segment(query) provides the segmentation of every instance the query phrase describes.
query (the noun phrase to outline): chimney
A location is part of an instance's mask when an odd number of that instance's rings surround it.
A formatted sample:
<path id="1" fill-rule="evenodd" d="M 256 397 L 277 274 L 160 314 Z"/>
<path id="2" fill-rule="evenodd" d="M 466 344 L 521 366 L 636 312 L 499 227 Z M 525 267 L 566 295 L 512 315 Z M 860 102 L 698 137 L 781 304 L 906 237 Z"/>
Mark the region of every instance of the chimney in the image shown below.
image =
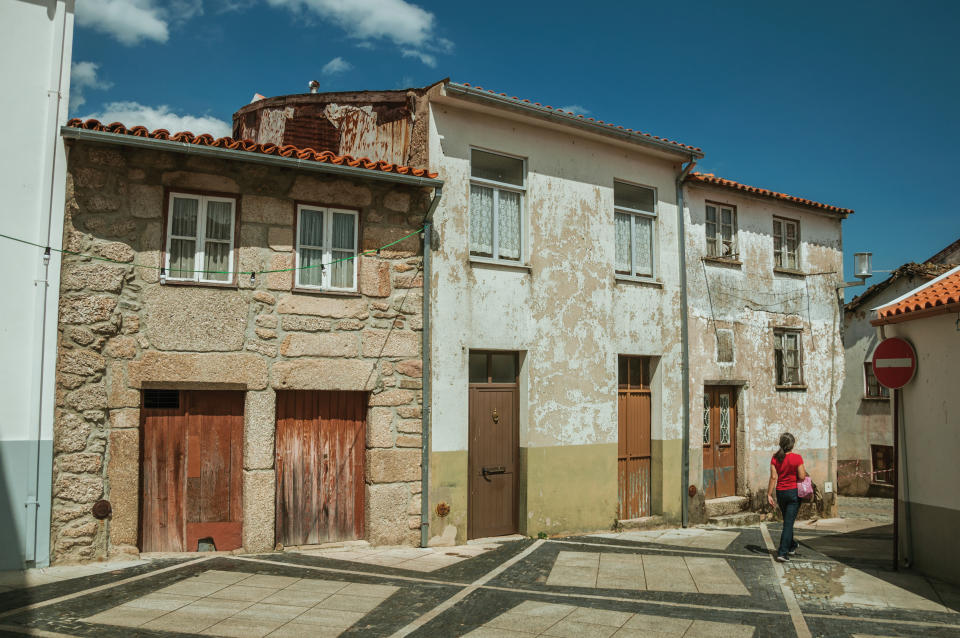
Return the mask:
<path id="1" fill-rule="evenodd" d="M 315 94 L 319 92 L 319 88 L 320 84 L 317 80 L 311 80 L 309 83 L 309 90 L 311 94 Z"/>

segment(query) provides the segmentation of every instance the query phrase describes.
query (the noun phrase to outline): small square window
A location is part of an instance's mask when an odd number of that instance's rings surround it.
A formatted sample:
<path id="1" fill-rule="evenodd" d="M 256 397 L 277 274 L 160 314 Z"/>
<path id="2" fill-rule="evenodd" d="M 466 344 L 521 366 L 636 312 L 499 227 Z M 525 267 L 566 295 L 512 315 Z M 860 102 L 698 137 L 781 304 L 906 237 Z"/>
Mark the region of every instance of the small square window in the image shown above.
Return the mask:
<path id="1" fill-rule="evenodd" d="M 655 202 L 656 196 L 655 191 L 651 188 L 622 182 L 614 181 L 614 204 L 616 208 L 646 212 L 651 214 L 655 213 Z"/>
<path id="2" fill-rule="evenodd" d="M 167 224 L 166 251 L 164 266 L 166 279 L 177 281 L 191 281 L 209 283 L 230 283 L 235 281 L 234 260 L 235 213 L 235 200 L 230 198 L 179 193 L 170 193 Z"/>
<path id="3" fill-rule="evenodd" d="M 520 159 L 475 149 L 471 153 L 471 177 L 522 187 L 524 183 L 524 161 Z"/>
<path id="4" fill-rule="evenodd" d="M 802 333 L 798 330 L 776 329 L 774 333 L 774 341 L 776 376 L 776 385 L 780 386 L 803 385 L 802 356 Z"/>
<path id="5" fill-rule="evenodd" d="M 329 289 L 339 291 L 355 291 L 357 277 L 358 213 L 354 211 L 301 205 L 297 208 L 296 287 L 304 288 Z"/>
<path id="6" fill-rule="evenodd" d="M 799 223 L 795 221 L 773 218 L 774 258 L 775 267 L 792 270 L 799 270 L 798 250 L 799 242 Z"/>

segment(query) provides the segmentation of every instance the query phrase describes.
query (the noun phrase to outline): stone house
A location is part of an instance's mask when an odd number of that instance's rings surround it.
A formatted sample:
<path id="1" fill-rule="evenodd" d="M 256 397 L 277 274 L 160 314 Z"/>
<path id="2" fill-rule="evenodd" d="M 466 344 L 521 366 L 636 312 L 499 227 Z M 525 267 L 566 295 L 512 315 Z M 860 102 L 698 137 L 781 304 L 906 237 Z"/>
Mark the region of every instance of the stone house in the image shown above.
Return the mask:
<path id="1" fill-rule="evenodd" d="M 843 381 L 838 288 L 842 280 L 841 222 L 854 211 L 735 182 L 709 174 L 693 173 L 686 180 L 688 224 L 686 238 L 690 348 L 690 395 L 698 407 L 690 435 L 703 446 L 701 455 L 691 447 L 691 476 L 702 477 L 703 493 L 691 506 L 692 520 L 735 524 L 758 518 L 752 513 L 765 508 L 770 459 L 781 433 L 788 430 L 797 437 L 797 446 L 814 481 L 821 486 L 834 480 L 836 470 L 837 402 Z M 826 493 L 825 504 L 832 511 L 833 494 Z"/>
<path id="2" fill-rule="evenodd" d="M 421 228 L 442 183 L 422 169 L 285 145 L 261 144 L 73 120 L 62 130 L 68 149 L 64 243 L 58 336 L 56 415 L 54 433 L 52 552 L 56 561 L 95 559 L 137 552 L 241 549 L 250 552 L 350 538 L 365 538 L 377 544 L 414 544 L 419 541 L 421 476 L 421 336 L 423 317 Z"/>
<path id="3" fill-rule="evenodd" d="M 960 241 L 956 241 L 921 264 L 907 263 L 894 270 L 888 278 L 870 287 L 846 304 L 844 313 L 843 342 L 845 353 L 845 379 L 838 406 L 838 426 L 837 437 L 838 459 L 837 478 L 839 494 L 854 496 L 893 496 L 893 429 L 889 390 L 878 383 L 872 369 L 873 352 L 880 340 L 876 330 L 871 324 L 873 309 L 901 296 L 919 285 L 945 273 L 960 259 Z"/>
<path id="4" fill-rule="evenodd" d="M 894 404 L 899 406 L 895 472 L 897 519 L 896 550 L 900 565 L 909 565 L 921 572 L 956 583 L 960 582 L 960 558 L 954 550 L 960 517 L 960 494 L 949 488 L 960 481 L 960 470 L 956 460 L 960 452 L 957 416 L 960 412 L 960 395 L 957 391 L 956 367 L 960 354 L 960 265 L 875 309 L 871 323 L 883 338 L 899 337 L 910 343 L 915 351 L 916 366 L 913 378 L 894 394 Z"/>

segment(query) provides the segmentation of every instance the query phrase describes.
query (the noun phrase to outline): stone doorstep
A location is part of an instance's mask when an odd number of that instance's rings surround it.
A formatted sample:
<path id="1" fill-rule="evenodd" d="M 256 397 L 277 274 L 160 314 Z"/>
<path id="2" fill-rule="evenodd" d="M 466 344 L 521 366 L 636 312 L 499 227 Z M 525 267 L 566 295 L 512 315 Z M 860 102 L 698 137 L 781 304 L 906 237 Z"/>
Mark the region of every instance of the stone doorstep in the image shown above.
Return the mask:
<path id="1" fill-rule="evenodd" d="M 735 514 L 748 508 L 749 504 L 749 498 L 740 496 L 731 496 L 713 499 L 709 499 L 705 501 L 706 516 L 708 519 Z"/>
<path id="2" fill-rule="evenodd" d="M 656 515 L 618 521 L 620 527 L 625 530 L 647 530 L 664 529 L 670 527 L 662 517 L 663 516 Z"/>
<path id="3" fill-rule="evenodd" d="M 342 541 L 318 544 L 313 544 L 293 546 L 283 546 L 283 552 L 297 552 L 309 550 L 346 549 L 374 549 L 367 540 L 351 540 L 349 541 Z M 403 548 L 408 546 L 399 546 Z"/>
<path id="4" fill-rule="evenodd" d="M 712 517 L 708 519 L 707 524 L 713 527 L 749 527 L 759 525 L 761 521 L 760 514 L 753 512 L 738 512 L 740 513 Z"/>
<path id="5" fill-rule="evenodd" d="M 511 541 L 524 540 L 528 539 L 528 537 L 522 534 L 513 534 L 509 535 L 493 537 L 479 538 L 467 540 L 467 545 L 473 545 L 494 544 Z"/>

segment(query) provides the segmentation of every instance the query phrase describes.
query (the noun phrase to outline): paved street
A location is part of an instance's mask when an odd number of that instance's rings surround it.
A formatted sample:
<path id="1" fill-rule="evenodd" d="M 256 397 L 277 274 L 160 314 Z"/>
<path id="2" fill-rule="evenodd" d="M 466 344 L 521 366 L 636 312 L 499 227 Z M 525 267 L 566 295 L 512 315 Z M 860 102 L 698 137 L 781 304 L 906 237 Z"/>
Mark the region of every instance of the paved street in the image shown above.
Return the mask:
<path id="1" fill-rule="evenodd" d="M 70 579 L 56 580 L 57 568 L 46 570 L 46 582 L 35 574 L 25 589 L 5 580 L 9 590 L 0 595 L 0 631 L 2 635 L 79 636 L 167 636 L 188 634 L 278 638 L 288 636 L 470 636 L 474 638 L 529 638 L 539 636 L 590 638 L 790 636 L 960 636 L 960 590 L 914 574 L 891 572 L 887 553 L 889 528 L 881 521 L 836 520 L 803 524 L 800 555 L 785 567 L 772 562 L 768 548 L 779 533 L 778 527 L 636 531 L 544 540 L 523 539 L 435 549 L 347 547 L 247 556 L 219 555 L 181 556 L 120 564 L 58 569 Z"/>

